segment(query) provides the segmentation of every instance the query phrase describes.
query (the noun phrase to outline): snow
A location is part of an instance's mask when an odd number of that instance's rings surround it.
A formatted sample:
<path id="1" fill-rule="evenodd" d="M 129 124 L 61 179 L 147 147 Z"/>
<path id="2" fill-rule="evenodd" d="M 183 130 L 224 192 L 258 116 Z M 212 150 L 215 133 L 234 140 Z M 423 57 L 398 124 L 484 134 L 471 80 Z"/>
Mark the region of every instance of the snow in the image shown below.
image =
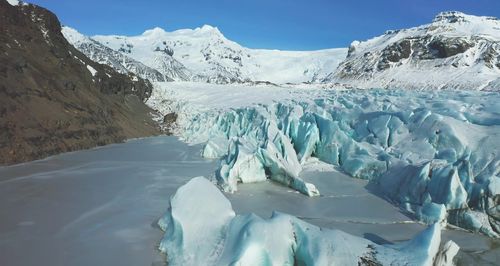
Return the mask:
<path id="1" fill-rule="evenodd" d="M 13 6 L 18 6 L 20 2 L 19 0 L 7 0 L 8 3 Z"/>
<path id="2" fill-rule="evenodd" d="M 213 179 L 225 191 L 235 193 L 238 189 L 238 183 L 251 183 L 270 179 L 310 196 L 318 196 L 322 189 L 303 179 L 301 173 L 307 161 L 315 158 L 339 168 L 352 177 L 367 179 L 404 210 L 422 222 L 430 223 L 446 221 L 473 231 L 480 231 L 491 236 L 499 236 L 493 229 L 498 225 L 474 214 L 494 213 L 499 168 L 500 128 L 498 102 L 499 94 L 490 92 L 443 91 L 439 92 L 398 90 L 351 90 L 315 89 L 310 86 L 274 86 L 262 87 L 222 85 L 167 83 L 157 85 L 148 104 L 164 113 L 164 100 L 168 99 L 174 103 L 169 105 L 168 112 L 175 112 L 179 114 L 177 134 L 189 143 L 206 143 L 202 152 L 210 158 L 220 157 L 220 164 Z"/>
<path id="3" fill-rule="evenodd" d="M 221 32 L 215 27 L 205 25 L 195 29 L 184 29 L 171 32 L 167 32 L 160 28 L 151 29 L 138 36 L 92 36 L 95 40 L 117 51 L 119 50 L 150 67 L 160 70 L 165 69 L 165 62 L 169 60 L 175 60 L 187 68 L 192 76 L 187 79 L 200 81 L 221 82 L 231 82 L 236 81 L 241 82 L 246 80 L 259 81 L 267 81 L 275 83 L 296 83 L 317 80 L 326 76 L 330 70 L 336 68 L 345 57 L 348 49 L 330 49 L 315 51 L 284 51 L 247 48 L 225 38 Z M 174 52 L 171 58 L 165 55 L 164 51 L 170 49 Z"/>
<path id="4" fill-rule="evenodd" d="M 391 265 L 407 264 L 414 265 L 432 265 L 436 259 L 444 258 L 451 261 L 458 251 L 458 246 L 452 242 L 448 242 L 444 249 L 440 249 L 441 237 L 441 227 L 438 223 L 432 225 L 409 241 L 393 245 L 379 245 L 368 240 L 354 236 L 338 230 L 323 229 L 307 223 L 289 215 L 276 212 L 268 219 L 263 219 L 253 214 L 235 215 L 230 203 L 212 183 L 203 177 L 196 177 L 180 188 L 172 199 L 169 211 L 159 222 L 160 227 L 166 232 L 160 244 L 160 250 L 167 253 L 167 264 L 172 265 L 293 265 L 299 264 L 312 265 L 357 265 L 361 261 Z"/>
<path id="5" fill-rule="evenodd" d="M 76 30 L 70 27 L 64 26 L 63 26 L 61 30 L 61 31 L 64 36 L 68 41 L 70 43 L 75 46 L 78 44 L 82 43 L 90 41 L 89 40 L 89 38 L 80 33 Z"/>
<path id="6" fill-rule="evenodd" d="M 88 70 L 92 75 L 93 76 L 95 76 L 97 72 L 97 70 L 95 70 L 92 66 L 88 65 L 86 66 Z"/>

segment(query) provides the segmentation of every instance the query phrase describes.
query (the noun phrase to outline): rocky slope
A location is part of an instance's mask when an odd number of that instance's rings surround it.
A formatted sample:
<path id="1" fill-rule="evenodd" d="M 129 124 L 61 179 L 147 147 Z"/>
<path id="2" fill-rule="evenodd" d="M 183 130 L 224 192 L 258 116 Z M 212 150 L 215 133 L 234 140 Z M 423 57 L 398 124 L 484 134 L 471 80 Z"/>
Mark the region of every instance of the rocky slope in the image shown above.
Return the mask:
<path id="1" fill-rule="evenodd" d="M 179 30 L 172 32 L 167 32 L 160 28 L 151 29 L 138 36 L 95 36 L 88 38 L 86 43 L 93 42 L 92 47 L 97 42 L 160 72 L 165 76 L 178 81 L 196 81 L 214 83 L 235 83 L 265 81 L 275 83 L 295 83 L 315 81 L 323 78 L 327 75 L 329 70 L 336 68 L 345 57 L 347 52 L 345 48 L 314 51 L 286 51 L 255 49 L 249 49 L 227 39 L 217 28 L 206 25 L 200 28 Z M 80 50 L 93 59 L 92 52 L 98 49 L 88 49 L 82 46 L 75 30 L 66 27 L 63 31 L 68 40 Z M 114 57 L 108 53 L 107 57 Z"/>
<path id="2" fill-rule="evenodd" d="M 69 44 L 61 33 L 61 26 L 56 16 L 46 9 L 33 5 L 1 0 L 0 7 L 0 164 L 7 164 L 42 158 L 56 153 L 92 147 L 121 141 L 130 138 L 159 134 L 159 130 L 149 114 L 153 111 L 142 102 L 151 95 L 152 87 L 149 81 L 118 73 L 111 68 L 92 61 Z"/>
<path id="3" fill-rule="evenodd" d="M 375 87 L 390 88 L 435 89 L 447 88 L 479 90 L 500 90 L 500 20 L 492 17 L 480 17 L 468 15 L 458 12 L 444 12 L 437 15 L 432 23 L 414 28 L 386 32 L 385 34 L 363 42 L 354 41 L 350 47 L 347 58 L 342 64 L 323 81 L 343 83 L 356 87 L 371 88 Z"/>

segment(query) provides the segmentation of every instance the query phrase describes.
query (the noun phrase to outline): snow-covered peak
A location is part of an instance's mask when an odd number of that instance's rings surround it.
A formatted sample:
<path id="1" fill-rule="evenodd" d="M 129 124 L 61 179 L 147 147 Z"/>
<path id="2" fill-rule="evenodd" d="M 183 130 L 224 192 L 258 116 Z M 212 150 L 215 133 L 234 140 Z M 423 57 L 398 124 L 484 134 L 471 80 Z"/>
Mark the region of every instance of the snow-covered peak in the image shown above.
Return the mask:
<path id="1" fill-rule="evenodd" d="M 351 44 L 351 49 L 353 53 L 355 51 L 360 52 L 369 47 L 372 48 L 380 45 L 385 46 L 389 44 L 397 42 L 405 38 L 413 38 L 426 36 L 465 37 L 480 36 L 493 39 L 499 42 L 500 38 L 500 20 L 493 17 L 489 17 L 469 15 L 456 11 L 451 11 L 447 12 L 441 12 L 435 17 L 432 23 L 427 24 L 411 28 L 398 30 L 388 30 L 384 35 L 378 36 L 363 42 L 355 41 Z"/>
<path id="2" fill-rule="evenodd" d="M 7 0 L 8 3 L 13 6 L 18 6 L 20 3 L 20 1 L 18 0 Z"/>
<path id="3" fill-rule="evenodd" d="M 487 20 L 500 22 L 499 21 L 496 17 L 478 16 L 470 15 L 463 13 L 459 11 L 446 11 L 444 12 L 438 13 L 435 17 L 433 21 L 433 23 L 441 22 L 450 23 L 470 22 L 474 22 L 480 20 Z"/>
<path id="4" fill-rule="evenodd" d="M 209 25 L 206 24 L 201 27 L 194 29 L 194 32 L 200 34 L 213 34 L 223 36 L 219 29 L 210 25 Z"/>
<path id="5" fill-rule="evenodd" d="M 203 25 L 204 26 L 193 28 L 195 29 L 179 29 L 169 33 L 172 36 L 204 36 L 211 35 L 218 36 L 224 38 L 225 38 L 221 31 L 216 27 L 207 24 Z"/>
<path id="6" fill-rule="evenodd" d="M 174 36 L 180 36 L 199 37 L 214 36 L 222 38 L 225 38 L 218 28 L 210 25 L 205 24 L 203 26 L 192 29 L 181 29 L 170 32 L 165 31 L 162 27 L 156 27 L 151 29 L 145 30 L 141 35 L 135 37 L 144 37 L 149 39 L 162 38 L 166 38 Z M 125 36 L 115 36 L 117 37 L 126 38 Z M 132 36 L 127 38 L 134 38 Z"/>
<path id="7" fill-rule="evenodd" d="M 167 34 L 165 33 L 167 32 L 163 29 L 159 27 L 155 27 L 155 28 L 144 31 L 145 32 L 141 35 L 144 36 L 159 36 Z"/>
<path id="8" fill-rule="evenodd" d="M 471 17 L 470 16 L 458 11 L 444 11 L 446 12 L 441 12 L 436 15 L 433 21 L 434 22 L 444 22 L 451 23 L 462 22 L 467 20 L 467 17 Z"/>
<path id="9" fill-rule="evenodd" d="M 67 26 L 63 26 L 61 31 L 66 39 L 72 44 L 74 45 L 90 41 L 89 38 L 79 32 L 75 29 Z"/>
<path id="10" fill-rule="evenodd" d="M 457 11 L 450 11 L 448 12 L 441 12 L 436 16 L 431 24 L 425 25 L 421 28 L 429 32 L 433 32 L 446 35 L 463 36 L 476 35 L 489 36 L 500 39 L 500 19 L 493 17 L 468 15 Z"/>

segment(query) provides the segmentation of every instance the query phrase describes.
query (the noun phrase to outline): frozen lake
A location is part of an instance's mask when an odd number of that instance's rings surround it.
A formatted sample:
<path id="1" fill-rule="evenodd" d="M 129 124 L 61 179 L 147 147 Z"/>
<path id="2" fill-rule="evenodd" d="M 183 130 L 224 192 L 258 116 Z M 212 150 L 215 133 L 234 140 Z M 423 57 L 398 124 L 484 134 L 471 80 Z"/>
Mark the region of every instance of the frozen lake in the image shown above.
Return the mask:
<path id="1" fill-rule="evenodd" d="M 157 219 L 164 214 L 168 207 L 168 200 L 177 188 L 194 176 L 211 176 L 218 162 L 200 158 L 200 146 L 189 146 L 172 137 L 156 137 L 129 141 L 130 142 L 56 156 L 47 159 L 0 169 L 0 265 L 163 265 L 164 257 L 156 251 L 156 247 L 163 234 L 156 226 Z M 301 175 L 305 180 L 316 184 L 322 193 L 321 197 L 309 198 L 272 182 L 240 185 L 237 193 L 228 196 L 237 213 L 253 212 L 266 218 L 274 210 L 288 213 L 320 226 L 340 229 L 352 234 L 367 238 L 378 243 L 395 242 L 409 239 L 424 227 L 401 213 L 399 209 L 367 190 L 365 181 L 350 178 L 332 168 L 311 164 Z M 444 238 L 453 240 L 462 247 L 458 257 L 461 264 L 494 264 L 500 260 L 500 241 L 456 230 L 443 231 Z M 317 171 L 321 166 L 328 170 Z"/>
<path id="2" fill-rule="evenodd" d="M 156 221 L 168 208 L 169 199 L 176 189 L 192 177 L 206 174 L 212 172 L 216 162 L 201 159 L 199 155 L 200 147 L 186 145 L 172 137 L 157 137 L 131 141 L 127 143 L 112 145 L 96 149 L 59 155 L 48 159 L 0 169 L 0 265 L 162 265 L 164 260 L 157 251 L 156 247 L 163 234 L 156 226 Z"/>

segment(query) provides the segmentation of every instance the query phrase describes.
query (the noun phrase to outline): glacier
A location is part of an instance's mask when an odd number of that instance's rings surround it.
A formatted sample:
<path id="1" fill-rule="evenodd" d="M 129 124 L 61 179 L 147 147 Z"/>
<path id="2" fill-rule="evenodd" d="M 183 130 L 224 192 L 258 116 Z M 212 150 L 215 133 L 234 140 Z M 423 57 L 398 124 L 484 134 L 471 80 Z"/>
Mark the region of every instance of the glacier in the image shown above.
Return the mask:
<path id="1" fill-rule="evenodd" d="M 213 177 L 225 192 L 236 192 L 238 183 L 251 183 L 270 179 L 294 189 L 308 196 L 319 196 L 321 188 L 306 182 L 299 176 L 305 162 L 314 158 L 332 165 L 353 177 L 370 180 L 370 185 L 381 195 L 420 221 L 429 224 L 445 219 L 452 225 L 497 238 L 500 228 L 499 187 L 500 159 L 498 152 L 500 144 L 500 118 L 499 94 L 494 92 L 451 91 L 361 90 L 321 90 L 277 88 L 273 100 L 260 104 L 233 103 L 193 111 L 193 105 L 182 103 L 177 111 L 181 114 L 179 133 L 185 141 L 193 143 L 206 143 L 201 154 L 208 158 L 220 158 L 220 164 Z M 157 101 L 153 92 L 152 102 Z M 207 98 L 200 95 L 204 102 Z"/>
<path id="2" fill-rule="evenodd" d="M 253 214 L 236 215 L 230 203 L 218 189 L 208 180 L 203 177 L 195 177 L 179 188 L 171 200 L 168 212 L 159 220 L 158 224 L 165 234 L 159 246 L 160 251 L 167 253 L 167 264 L 173 265 L 371 265 L 452 265 L 453 258 L 460 248 L 452 241 L 448 241 L 441 248 L 441 223 L 435 223 L 408 241 L 396 244 L 379 245 L 366 239 L 350 235 L 340 230 L 322 229 L 289 215 L 276 212 L 268 219 L 263 219 Z"/>

